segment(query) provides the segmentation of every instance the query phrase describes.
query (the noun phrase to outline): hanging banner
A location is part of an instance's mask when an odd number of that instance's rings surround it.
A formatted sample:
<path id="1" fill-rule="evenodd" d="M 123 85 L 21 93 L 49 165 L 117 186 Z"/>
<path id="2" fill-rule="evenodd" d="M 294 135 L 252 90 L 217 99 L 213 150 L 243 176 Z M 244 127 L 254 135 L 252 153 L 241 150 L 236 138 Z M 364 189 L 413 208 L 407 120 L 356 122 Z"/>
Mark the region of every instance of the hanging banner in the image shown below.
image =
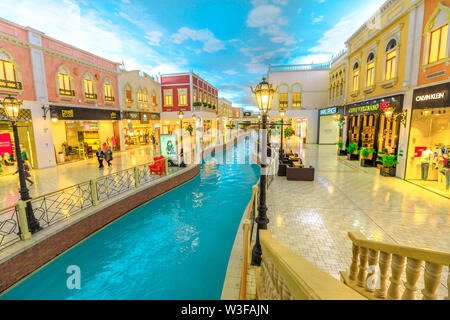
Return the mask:
<path id="1" fill-rule="evenodd" d="M 178 136 L 174 134 L 163 134 L 161 135 L 160 136 L 160 143 L 161 155 L 173 161 L 177 162 L 178 158 L 178 151 L 177 144 Z"/>
<path id="2" fill-rule="evenodd" d="M 4 133 L 0 134 L 0 155 L 3 156 L 6 154 L 12 155 L 13 153 L 12 143 L 11 138 L 9 133 Z"/>

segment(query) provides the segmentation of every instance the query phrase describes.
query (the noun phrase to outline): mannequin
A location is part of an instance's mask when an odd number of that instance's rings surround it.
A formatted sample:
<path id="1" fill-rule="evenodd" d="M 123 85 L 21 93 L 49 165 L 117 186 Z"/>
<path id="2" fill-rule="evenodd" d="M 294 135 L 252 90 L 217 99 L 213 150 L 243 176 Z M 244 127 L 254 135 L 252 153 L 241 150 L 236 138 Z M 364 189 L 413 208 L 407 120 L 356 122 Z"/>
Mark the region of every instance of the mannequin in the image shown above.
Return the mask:
<path id="1" fill-rule="evenodd" d="M 444 173 L 446 180 L 446 190 L 449 190 L 450 186 L 450 156 L 447 152 L 446 156 L 446 160 L 444 162 L 444 168 L 443 166 Z"/>
<path id="2" fill-rule="evenodd" d="M 428 177 L 428 173 L 431 160 L 432 162 L 433 152 L 428 148 L 424 151 L 423 151 L 420 159 L 421 167 L 421 176 L 422 180 L 426 181 Z"/>

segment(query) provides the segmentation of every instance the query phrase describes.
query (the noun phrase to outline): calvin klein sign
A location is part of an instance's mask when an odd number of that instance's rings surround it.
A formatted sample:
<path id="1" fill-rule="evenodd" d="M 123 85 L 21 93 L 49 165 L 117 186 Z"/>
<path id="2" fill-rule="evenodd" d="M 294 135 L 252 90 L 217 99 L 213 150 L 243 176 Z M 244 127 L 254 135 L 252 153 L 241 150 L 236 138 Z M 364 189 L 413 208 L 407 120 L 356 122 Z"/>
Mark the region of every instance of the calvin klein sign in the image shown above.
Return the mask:
<path id="1" fill-rule="evenodd" d="M 413 108 L 417 109 L 430 108 L 435 108 L 446 107 L 450 106 L 449 95 L 448 93 L 450 88 L 450 81 L 449 83 L 439 84 L 441 85 L 431 86 L 426 88 L 418 89 L 414 91 L 413 100 Z"/>

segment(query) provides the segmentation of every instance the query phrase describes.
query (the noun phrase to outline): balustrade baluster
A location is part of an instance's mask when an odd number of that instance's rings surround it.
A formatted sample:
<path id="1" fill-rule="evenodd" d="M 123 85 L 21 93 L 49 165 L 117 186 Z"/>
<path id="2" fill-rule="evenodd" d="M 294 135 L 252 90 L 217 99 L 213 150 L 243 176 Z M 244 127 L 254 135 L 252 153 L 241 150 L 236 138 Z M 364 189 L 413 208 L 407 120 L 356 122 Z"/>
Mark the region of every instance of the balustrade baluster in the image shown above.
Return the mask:
<path id="1" fill-rule="evenodd" d="M 360 262 L 358 276 L 357 281 L 357 285 L 364 288 L 365 286 L 366 279 L 367 275 L 367 271 L 368 253 L 368 249 L 361 246 L 360 251 Z"/>
<path id="2" fill-rule="evenodd" d="M 400 287 L 401 281 L 400 279 L 402 274 L 404 270 L 406 258 L 402 256 L 394 254 L 392 260 L 391 267 L 392 275 L 390 279 L 391 283 L 389 287 L 388 292 L 387 298 L 390 300 L 399 300 L 400 298 Z"/>
<path id="3" fill-rule="evenodd" d="M 403 294 L 401 299 L 404 300 L 416 300 L 416 292 L 418 289 L 416 285 L 417 282 L 420 276 L 420 272 L 422 265 L 422 261 L 410 258 L 407 259 L 406 275 L 405 290 Z"/>
<path id="4" fill-rule="evenodd" d="M 392 256 L 391 254 L 385 252 L 381 252 L 380 255 L 379 259 L 380 277 L 380 281 L 379 286 L 376 290 L 376 294 L 375 292 L 376 297 L 384 299 L 386 298 L 387 288 L 387 284 L 388 270 L 391 264 L 391 260 Z"/>
<path id="5" fill-rule="evenodd" d="M 450 300 L 450 264 L 448 267 L 448 272 L 447 283 L 448 293 L 447 300 Z"/>
<path id="6" fill-rule="evenodd" d="M 424 277 L 425 287 L 422 291 L 423 295 L 423 300 L 437 300 L 436 291 L 438 286 L 440 282 L 440 278 L 442 271 L 443 267 L 442 265 L 426 262 L 425 267 Z"/>
<path id="7" fill-rule="evenodd" d="M 378 269 L 377 271 L 379 256 L 379 251 L 371 249 L 369 249 L 369 259 L 368 257 L 369 265 L 369 271 L 367 276 L 367 280 L 365 285 L 365 289 L 370 292 L 374 292 L 376 287 L 377 282 Z"/>
<path id="8" fill-rule="evenodd" d="M 352 251 L 353 255 L 352 256 L 352 262 L 350 267 L 350 271 L 349 278 L 354 281 L 356 281 L 356 276 L 359 270 L 358 263 L 358 259 L 360 251 L 360 248 L 354 244 L 353 243 Z"/>

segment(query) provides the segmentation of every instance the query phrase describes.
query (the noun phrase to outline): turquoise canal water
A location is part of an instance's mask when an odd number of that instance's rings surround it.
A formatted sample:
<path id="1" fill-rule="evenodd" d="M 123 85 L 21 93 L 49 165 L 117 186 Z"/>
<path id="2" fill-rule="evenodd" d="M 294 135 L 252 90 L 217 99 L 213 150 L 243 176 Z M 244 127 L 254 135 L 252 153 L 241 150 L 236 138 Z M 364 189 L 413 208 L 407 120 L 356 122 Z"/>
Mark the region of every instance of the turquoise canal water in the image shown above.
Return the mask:
<path id="1" fill-rule="evenodd" d="M 202 165 L 201 174 L 193 180 L 178 188 L 138 208 L 87 239 L 62 255 L 5 293 L 0 299 L 207 299 L 220 299 L 229 258 L 242 215 L 251 197 L 252 187 L 257 181 L 259 174 L 258 167 L 250 162 L 248 140 L 227 152 L 227 158 L 233 157 L 235 163 L 227 164 L 215 164 L 222 152 L 207 159 Z M 69 266 L 79 266 L 81 273 L 81 289 L 67 289 L 67 279 L 72 275 L 66 272 Z"/>

